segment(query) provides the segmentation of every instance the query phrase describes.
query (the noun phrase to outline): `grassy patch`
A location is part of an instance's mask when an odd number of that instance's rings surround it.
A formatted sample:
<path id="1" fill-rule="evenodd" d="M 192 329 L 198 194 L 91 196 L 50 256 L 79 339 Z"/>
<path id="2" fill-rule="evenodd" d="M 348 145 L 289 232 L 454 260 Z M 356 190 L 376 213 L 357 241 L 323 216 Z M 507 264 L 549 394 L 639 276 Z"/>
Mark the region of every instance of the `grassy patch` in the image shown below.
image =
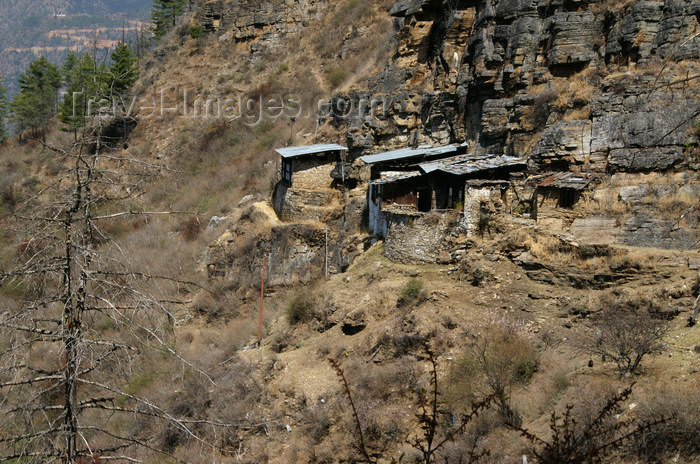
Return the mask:
<path id="1" fill-rule="evenodd" d="M 414 278 L 408 281 L 401 289 L 397 303 L 397 307 L 403 307 L 411 305 L 418 305 L 425 300 L 425 293 L 423 289 L 424 284 L 422 280 Z"/>
<path id="2" fill-rule="evenodd" d="M 342 84 L 348 77 L 348 71 L 343 67 L 333 67 L 326 72 L 326 78 L 329 84 L 333 88 L 335 88 Z"/>
<path id="3" fill-rule="evenodd" d="M 315 309 L 315 303 L 313 295 L 310 293 L 308 288 L 303 288 L 296 292 L 289 304 L 286 313 L 288 322 L 292 325 L 309 321 L 313 316 Z"/>

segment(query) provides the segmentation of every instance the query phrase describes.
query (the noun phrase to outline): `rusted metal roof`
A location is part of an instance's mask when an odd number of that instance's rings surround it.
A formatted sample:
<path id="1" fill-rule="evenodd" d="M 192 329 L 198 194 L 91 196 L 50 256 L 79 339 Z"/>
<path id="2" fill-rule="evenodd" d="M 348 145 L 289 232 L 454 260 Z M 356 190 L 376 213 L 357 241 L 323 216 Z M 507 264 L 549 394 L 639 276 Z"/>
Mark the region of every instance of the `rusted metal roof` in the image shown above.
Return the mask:
<path id="1" fill-rule="evenodd" d="M 406 148 L 370 155 L 361 156 L 360 159 L 367 164 L 373 164 L 383 162 L 404 160 L 422 156 L 426 157 L 437 156 L 456 152 L 463 145 L 456 144 L 434 147 L 427 145 L 420 146 L 416 148 Z"/>
<path id="2" fill-rule="evenodd" d="M 545 174 L 545 178 L 538 185 L 538 187 L 568 189 L 580 190 L 586 188 L 592 180 L 591 174 L 582 173 L 564 172 L 554 172 Z"/>
<path id="3" fill-rule="evenodd" d="M 334 143 L 330 144 L 319 144 L 303 146 L 287 147 L 274 150 L 283 157 L 281 158 L 292 158 L 305 155 L 322 153 L 332 151 L 348 151 L 347 147 Z"/>
<path id="4" fill-rule="evenodd" d="M 425 174 L 438 171 L 456 175 L 465 175 L 477 172 L 506 167 L 525 167 L 528 163 L 520 158 L 503 155 L 488 155 L 463 155 L 449 158 L 438 161 L 420 164 L 419 167 Z"/>

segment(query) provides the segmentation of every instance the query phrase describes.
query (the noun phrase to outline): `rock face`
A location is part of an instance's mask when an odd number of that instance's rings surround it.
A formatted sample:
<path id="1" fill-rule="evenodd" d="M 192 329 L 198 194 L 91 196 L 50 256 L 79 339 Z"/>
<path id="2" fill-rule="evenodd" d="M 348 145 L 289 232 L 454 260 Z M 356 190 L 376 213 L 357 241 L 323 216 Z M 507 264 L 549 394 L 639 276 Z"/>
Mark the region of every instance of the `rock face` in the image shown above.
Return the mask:
<path id="1" fill-rule="evenodd" d="M 216 32 L 222 30 L 228 30 L 229 38 L 238 43 L 248 44 L 253 55 L 266 48 L 279 46 L 285 35 L 302 31 L 305 22 L 318 17 L 320 3 L 310 0 L 277 2 L 270 0 L 261 2 L 250 0 L 232 2 L 223 0 L 210 0 L 199 9 L 198 19 L 206 32 Z"/>
<path id="2" fill-rule="evenodd" d="M 700 100 L 700 86 L 696 82 L 675 86 L 672 82 L 697 72 L 698 65 L 685 61 L 682 75 L 675 70 L 673 63 L 700 58 L 698 43 L 700 0 L 646 1 L 630 2 L 626 5 L 606 1 L 484 0 L 458 3 L 453 10 L 437 2 L 401 0 L 392 9 L 398 31 L 398 55 L 371 84 L 369 93 L 345 95 L 350 100 L 383 96 L 393 102 L 379 115 L 364 114 L 350 119 L 348 138 L 351 159 L 381 146 L 391 147 L 422 143 L 473 142 L 475 153 L 494 153 L 528 157 L 532 169 L 584 169 L 602 172 L 644 172 L 688 167 L 688 145 L 699 141 L 692 128 Z"/>

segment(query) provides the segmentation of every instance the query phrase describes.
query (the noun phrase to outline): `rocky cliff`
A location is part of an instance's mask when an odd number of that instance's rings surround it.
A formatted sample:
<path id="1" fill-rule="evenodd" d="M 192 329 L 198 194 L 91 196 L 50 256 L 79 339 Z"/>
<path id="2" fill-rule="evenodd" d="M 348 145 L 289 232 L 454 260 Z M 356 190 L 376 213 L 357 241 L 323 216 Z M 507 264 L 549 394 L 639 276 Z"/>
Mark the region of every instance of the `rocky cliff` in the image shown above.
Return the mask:
<path id="1" fill-rule="evenodd" d="M 697 60 L 700 56 L 700 1 L 642 1 L 638 2 L 503 0 L 445 2 L 418 0 L 398 2 L 391 10 L 399 42 L 395 59 L 378 75 L 369 89 L 369 95 L 388 95 L 394 101 L 386 115 L 353 119 L 347 139 L 353 154 L 372 149 L 377 144 L 395 145 L 470 141 L 477 152 L 528 156 L 532 169 L 589 169 L 599 171 L 653 171 L 680 167 L 697 169 L 697 134 L 692 128 L 700 113 Z M 361 95 L 349 93 L 349 99 Z"/>

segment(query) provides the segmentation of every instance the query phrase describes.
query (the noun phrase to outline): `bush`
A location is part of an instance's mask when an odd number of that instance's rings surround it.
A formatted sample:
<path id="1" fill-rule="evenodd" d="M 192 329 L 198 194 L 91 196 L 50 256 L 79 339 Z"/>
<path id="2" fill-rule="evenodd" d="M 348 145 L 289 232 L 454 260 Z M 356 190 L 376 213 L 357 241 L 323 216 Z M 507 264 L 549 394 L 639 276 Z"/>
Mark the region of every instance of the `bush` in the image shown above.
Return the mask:
<path id="1" fill-rule="evenodd" d="M 190 27 L 189 32 L 190 37 L 194 39 L 200 38 L 204 36 L 204 30 L 202 26 L 200 25 L 195 25 Z"/>
<path id="2" fill-rule="evenodd" d="M 288 322 L 292 325 L 309 321 L 312 317 L 314 313 L 314 299 L 307 288 L 303 288 L 297 292 L 291 300 L 287 309 L 287 316 Z"/>
<path id="3" fill-rule="evenodd" d="M 563 413 L 552 412 L 550 420 L 550 432 L 548 438 L 543 438 L 519 426 L 508 425 L 519 432 L 533 444 L 532 453 L 540 464 L 581 464 L 599 462 L 610 462 L 611 454 L 626 441 L 639 437 L 647 432 L 654 431 L 663 420 L 655 417 L 648 421 L 616 420 L 625 410 L 624 406 L 631 393 L 631 386 L 621 392 L 608 398 L 604 405 L 598 409 L 587 410 L 589 418 L 577 417 L 573 405 L 568 405 Z"/>
<path id="4" fill-rule="evenodd" d="M 652 301 L 638 298 L 626 298 L 619 296 L 616 300 L 602 300 L 603 309 L 594 320 L 594 333 L 582 338 L 581 350 L 592 355 L 599 355 L 611 359 L 616 363 L 620 377 L 635 372 L 644 355 L 662 352 L 663 347 L 662 339 L 668 329 L 668 322 L 653 317 L 652 313 L 657 309 Z"/>
<path id="5" fill-rule="evenodd" d="M 326 74 L 327 81 L 332 88 L 336 88 L 345 81 L 348 75 L 348 71 L 344 68 L 340 67 L 335 67 L 328 70 Z"/>
<path id="6" fill-rule="evenodd" d="M 486 389 L 486 393 L 495 395 L 495 401 L 504 422 L 519 426 L 522 420 L 518 412 L 511 407 L 511 393 L 513 386 L 527 384 L 538 369 L 539 361 L 539 353 L 526 336 L 524 328 L 521 324 L 502 319 L 489 322 L 479 333 L 471 334 L 470 348 L 465 359 L 461 363 L 474 380 L 479 380 Z"/>
<path id="7" fill-rule="evenodd" d="M 653 394 L 642 401 L 642 408 L 639 412 L 640 421 L 648 422 L 661 418 L 668 418 L 666 422 L 653 429 L 645 431 L 635 442 L 631 443 L 630 450 L 636 452 L 638 456 L 646 462 L 670 462 L 677 454 L 689 458 L 700 456 L 700 442 L 697 438 L 700 430 L 700 393 L 696 391 L 683 391 L 677 390 L 665 391 L 665 387 L 653 390 Z"/>
<path id="8" fill-rule="evenodd" d="M 423 281 L 415 278 L 408 281 L 401 290 L 397 303 L 397 307 L 402 307 L 412 305 L 418 305 L 426 299 L 423 290 Z"/>
<path id="9" fill-rule="evenodd" d="M 182 226 L 181 233 L 183 238 L 188 241 L 193 241 L 198 237 L 201 232 L 202 228 L 202 224 L 198 217 L 192 215 Z"/>

